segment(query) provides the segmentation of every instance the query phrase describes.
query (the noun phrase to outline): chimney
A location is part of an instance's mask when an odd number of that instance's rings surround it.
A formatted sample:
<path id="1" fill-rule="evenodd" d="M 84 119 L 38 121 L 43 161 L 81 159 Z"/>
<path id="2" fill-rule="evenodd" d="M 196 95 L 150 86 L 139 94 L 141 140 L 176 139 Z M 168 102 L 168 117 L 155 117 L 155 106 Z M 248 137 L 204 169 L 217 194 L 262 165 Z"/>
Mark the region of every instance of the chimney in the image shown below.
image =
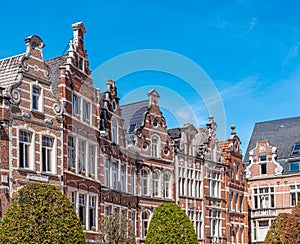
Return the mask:
<path id="1" fill-rule="evenodd" d="M 82 56 L 87 57 L 85 56 L 84 43 L 84 34 L 86 33 L 86 29 L 84 24 L 82 23 L 84 22 L 78 22 L 73 24 L 72 23 L 73 33 L 73 45 L 74 45 L 77 52 L 79 52 Z"/>

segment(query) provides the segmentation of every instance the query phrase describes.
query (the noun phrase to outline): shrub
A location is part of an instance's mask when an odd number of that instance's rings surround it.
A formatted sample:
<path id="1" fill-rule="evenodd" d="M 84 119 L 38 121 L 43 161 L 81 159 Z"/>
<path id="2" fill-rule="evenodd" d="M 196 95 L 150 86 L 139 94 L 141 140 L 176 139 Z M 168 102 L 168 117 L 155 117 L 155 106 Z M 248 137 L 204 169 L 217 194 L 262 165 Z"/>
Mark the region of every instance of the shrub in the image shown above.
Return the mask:
<path id="1" fill-rule="evenodd" d="M 67 197 L 61 193 L 59 189 L 54 186 L 43 184 L 29 184 L 21 188 L 13 199 L 11 204 L 8 208 L 6 213 L 3 219 L 0 223 L 0 243 L 9 243 L 13 244 L 26 243 L 85 243 L 85 238 L 81 224 L 72 205 Z"/>
<path id="2" fill-rule="evenodd" d="M 185 213 L 180 207 L 173 203 L 165 203 L 158 206 L 153 215 L 146 237 L 146 244 L 165 243 L 163 244 L 170 243 L 174 244 L 176 243 L 180 244 L 185 243 L 194 244 L 198 243 L 197 237 L 192 223 L 188 217 Z"/>
<path id="3" fill-rule="evenodd" d="M 131 244 L 136 243 L 135 238 L 136 238 L 133 232 L 131 225 L 131 223 L 127 218 L 120 214 L 111 214 L 102 219 L 102 220 L 100 224 L 100 234 L 99 243 L 106 243 L 115 244 L 119 243 L 126 244 Z"/>

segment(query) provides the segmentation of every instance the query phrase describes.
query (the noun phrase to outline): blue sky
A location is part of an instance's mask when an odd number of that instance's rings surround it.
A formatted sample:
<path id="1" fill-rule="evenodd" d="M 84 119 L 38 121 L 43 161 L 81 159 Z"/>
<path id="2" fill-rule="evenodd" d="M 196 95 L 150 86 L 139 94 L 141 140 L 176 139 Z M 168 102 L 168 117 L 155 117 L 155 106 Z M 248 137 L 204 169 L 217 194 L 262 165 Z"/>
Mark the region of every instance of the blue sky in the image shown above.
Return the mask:
<path id="1" fill-rule="evenodd" d="M 165 50 L 180 54 L 198 64 L 211 79 L 223 101 L 226 117 L 227 137 L 230 132 L 230 125 L 235 123 L 237 132 L 241 139 L 244 153 L 255 122 L 290 117 L 299 116 L 300 93 L 300 68 L 299 64 L 300 26 L 299 8 L 300 2 L 296 0 L 284 1 L 273 0 L 265 1 L 236 0 L 230 1 L 202 1 L 196 0 L 174 1 L 75 1 L 69 2 L 68 1 L 6 1 L 1 4 L 1 20 L 0 59 L 25 52 L 24 38 L 34 34 L 39 35 L 45 43 L 44 57 L 48 59 L 61 55 L 72 36 L 71 24 L 78 21 L 83 21 L 88 31 L 85 39 L 91 67 L 93 71 L 106 61 L 124 53 L 146 49 L 156 49 Z M 147 99 L 146 89 L 156 88 L 161 95 L 161 103 L 167 118 L 168 128 L 178 126 L 178 117 L 187 122 L 192 121 L 195 115 L 199 127 L 206 123 L 209 113 L 200 95 L 185 81 L 166 73 L 151 71 L 131 73 L 117 81 L 119 96 L 130 101 Z M 95 85 L 103 91 L 105 86 L 103 81 L 95 79 Z M 189 113 L 186 104 L 193 110 L 193 114 Z M 172 109 L 167 107 L 173 104 Z"/>

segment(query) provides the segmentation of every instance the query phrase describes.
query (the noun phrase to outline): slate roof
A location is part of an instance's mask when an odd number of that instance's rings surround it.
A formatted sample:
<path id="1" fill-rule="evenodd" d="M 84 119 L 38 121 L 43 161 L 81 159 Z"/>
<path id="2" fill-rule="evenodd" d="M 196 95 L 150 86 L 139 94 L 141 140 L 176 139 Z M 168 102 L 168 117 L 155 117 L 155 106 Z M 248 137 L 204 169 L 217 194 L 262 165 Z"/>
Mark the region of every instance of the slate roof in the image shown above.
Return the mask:
<path id="1" fill-rule="evenodd" d="M 14 56 L 0 60 L 0 87 L 5 88 L 17 81 L 16 79 L 20 68 L 21 61 L 22 57 L 26 54 L 20 54 L 15 56 Z"/>
<path id="2" fill-rule="evenodd" d="M 181 137 L 181 133 L 180 128 L 175 128 L 171 129 L 167 129 L 169 130 L 167 131 L 169 135 L 172 139 L 176 139 Z"/>
<path id="3" fill-rule="evenodd" d="M 144 100 L 146 101 L 142 101 L 134 103 L 123 105 L 120 107 L 122 112 L 122 117 L 124 120 L 124 128 L 127 132 L 131 124 L 136 124 L 136 128 L 141 125 L 142 125 L 143 120 L 143 116 L 145 112 L 146 112 L 148 108 L 149 102 L 148 100 Z"/>
<path id="4" fill-rule="evenodd" d="M 60 71 L 59 67 L 63 65 L 64 65 L 65 61 L 66 61 L 67 55 L 63 55 L 46 61 L 46 64 L 50 67 L 51 71 L 50 80 L 52 84 L 51 87 L 52 87 L 52 91 L 56 98 L 58 98 L 58 86 L 60 82 Z"/>
<path id="5" fill-rule="evenodd" d="M 278 160 L 283 159 L 290 158 L 293 147 L 295 143 L 300 142 L 300 117 L 295 117 L 293 118 L 288 118 L 270 121 L 260 122 L 255 124 L 252 134 L 245 156 L 244 160 L 244 164 L 248 164 L 249 160 L 249 151 L 255 148 L 257 141 L 268 140 L 270 146 L 275 146 L 278 150 Z"/>

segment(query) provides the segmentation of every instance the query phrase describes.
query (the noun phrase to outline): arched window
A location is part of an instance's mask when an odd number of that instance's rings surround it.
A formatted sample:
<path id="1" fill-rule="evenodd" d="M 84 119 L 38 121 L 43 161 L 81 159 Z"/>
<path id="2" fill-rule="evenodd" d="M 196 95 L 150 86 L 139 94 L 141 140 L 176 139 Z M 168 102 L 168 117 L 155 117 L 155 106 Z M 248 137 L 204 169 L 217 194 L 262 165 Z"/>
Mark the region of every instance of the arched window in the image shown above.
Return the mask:
<path id="1" fill-rule="evenodd" d="M 171 176 L 169 172 L 163 174 L 163 197 L 166 198 L 170 198 L 172 197 L 171 190 Z"/>
<path id="2" fill-rule="evenodd" d="M 159 136 L 155 135 L 153 136 L 152 137 L 152 156 L 158 158 L 160 155 L 160 141 Z"/>
<path id="3" fill-rule="evenodd" d="M 150 215 L 149 211 L 146 210 L 142 212 L 142 238 L 145 238 L 147 234 L 147 232 L 149 225 L 150 219 Z"/>
<path id="4" fill-rule="evenodd" d="M 141 174 L 141 194 L 146 196 L 150 195 L 149 182 L 149 171 L 146 169 L 142 169 Z"/>
<path id="5" fill-rule="evenodd" d="M 156 197 L 160 197 L 161 195 L 160 184 L 161 186 L 160 181 L 160 172 L 158 171 L 154 171 L 153 176 L 153 196 Z"/>
<path id="6" fill-rule="evenodd" d="M 118 141 L 118 124 L 116 120 L 117 119 L 112 119 L 112 133 L 111 131 L 112 135 L 112 139 L 111 137 L 112 142 L 116 143 L 117 145 Z"/>

